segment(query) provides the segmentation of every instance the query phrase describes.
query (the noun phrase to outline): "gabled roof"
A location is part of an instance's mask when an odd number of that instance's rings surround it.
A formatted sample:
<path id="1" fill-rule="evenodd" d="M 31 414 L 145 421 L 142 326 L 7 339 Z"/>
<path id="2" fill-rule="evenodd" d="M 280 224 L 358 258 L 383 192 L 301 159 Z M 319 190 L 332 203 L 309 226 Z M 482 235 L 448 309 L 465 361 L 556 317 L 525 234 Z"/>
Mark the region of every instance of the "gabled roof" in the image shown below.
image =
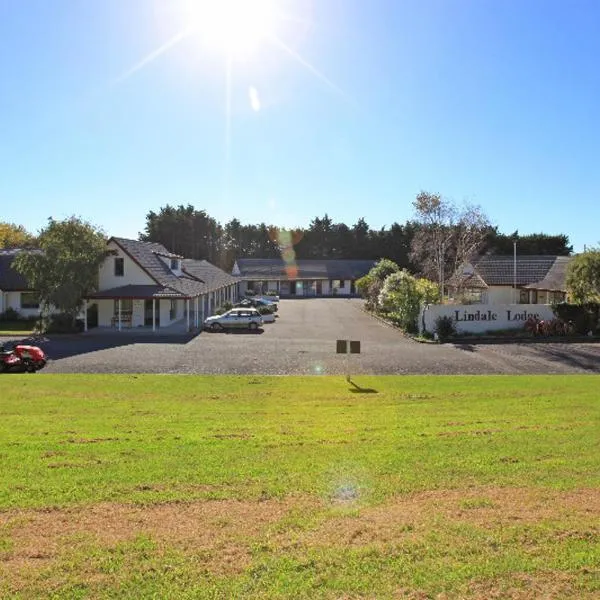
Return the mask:
<path id="1" fill-rule="evenodd" d="M 168 265 L 159 256 L 174 256 L 161 244 L 114 237 L 109 240 L 114 242 L 127 254 L 161 287 L 170 289 L 186 297 L 191 297 L 199 295 L 208 291 L 205 283 L 192 276 L 184 274 L 179 276 L 172 272 Z"/>
<path id="2" fill-rule="evenodd" d="M 483 283 L 485 287 L 490 286 L 513 286 L 515 279 L 514 257 L 509 255 L 503 256 L 485 255 L 471 262 L 472 269 L 466 268 L 464 264 L 448 281 L 448 285 L 456 287 L 483 287 L 477 284 Z M 545 256 L 517 256 L 516 283 L 518 287 L 536 286 L 545 280 L 550 287 L 540 287 L 536 289 L 565 290 L 566 267 L 571 257 Z"/>
<path id="3" fill-rule="evenodd" d="M 268 259 L 240 258 L 236 262 L 241 278 L 262 280 L 275 279 L 333 279 L 348 280 L 357 279 L 367 274 L 371 268 L 375 265 L 375 261 L 369 260 L 329 259 L 302 259 L 287 263 L 282 259 Z"/>
<path id="4" fill-rule="evenodd" d="M 175 290 L 158 285 L 126 285 L 93 293 L 88 296 L 89 299 L 109 299 L 118 298 L 125 299 L 180 298 L 186 298 L 187 296 Z"/>
<path id="5" fill-rule="evenodd" d="M 113 241 L 141 267 L 156 283 L 162 290 L 169 290 L 173 293 L 186 297 L 192 297 L 218 289 L 224 286 L 236 283 L 238 279 L 205 260 L 182 259 L 182 275 L 176 275 L 160 257 L 173 258 L 182 258 L 170 252 L 161 244 L 113 237 L 109 241 Z"/>
<path id="6" fill-rule="evenodd" d="M 566 292 L 567 290 L 566 286 L 567 268 L 571 260 L 571 257 L 558 256 L 554 263 L 546 275 L 541 281 L 527 285 L 527 289 L 532 289 L 554 291 L 561 291 Z"/>
<path id="7" fill-rule="evenodd" d="M 239 279 L 233 276 L 216 266 L 205 260 L 184 259 L 182 262 L 182 268 L 183 272 L 194 277 L 203 280 L 210 290 L 216 289 L 237 283 Z"/>
<path id="8" fill-rule="evenodd" d="M 13 261 L 18 254 L 26 250 L 14 249 L 16 250 L 0 250 L 0 291 L 24 291 L 30 289 L 25 277 L 15 270 L 12 266 Z"/>

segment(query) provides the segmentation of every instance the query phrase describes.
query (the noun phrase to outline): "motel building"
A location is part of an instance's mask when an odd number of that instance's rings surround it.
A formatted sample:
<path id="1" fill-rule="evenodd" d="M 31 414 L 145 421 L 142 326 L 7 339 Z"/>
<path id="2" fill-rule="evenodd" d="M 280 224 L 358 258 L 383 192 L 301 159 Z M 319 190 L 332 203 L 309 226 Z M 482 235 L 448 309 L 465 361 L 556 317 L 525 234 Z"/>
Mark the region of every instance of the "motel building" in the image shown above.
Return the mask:
<path id="1" fill-rule="evenodd" d="M 98 329 L 109 328 L 119 330 L 137 329 L 178 333 L 201 328 L 203 321 L 226 302 L 235 303 L 239 298 L 238 279 L 206 261 L 189 259 L 169 252 L 162 244 L 113 237 L 107 241 L 108 255 L 99 270 L 98 290 L 85 299 L 84 313 L 86 317 L 85 330 L 87 330 L 87 309 L 94 303 L 98 308 Z"/>
<path id="2" fill-rule="evenodd" d="M 240 280 L 240 292 L 243 296 L 249 290 L 261 295 L 272 291 L 283 298 L 357 296 L 355 282 L 368 273 L 375 264 L 372 260 L 316 259 L 297 260 L 288 263 L 281 259 L 240 258 L 234 264 L 232 275 Z"/>
<path id="3" fill-rule="evenodd" d="M 564 301 L 566 297 L 566 270 L 571 258 L 562 256 L 518 256 L 516 260 L 516 271 L 514 256 L 482 256 L 478 260 L 463 264 L 447 283 L 449 301 L 467 301 L 464 303 L 491 304 L 517 303 L 522 304 L 550 304 Z"/>
<path id="4" fill-rule="evenodd" d="M 528 319 L 550 320 L 554 318 L 552 304 L 566 300 L 566 271 L 571 258 L 562 256 L 517 256 L 515 265 L 515 256 L 483 256 L 476 260 L 463 264 L 447 282 L 447 295 L 444 304 L 425 306 L 421 311 L 418 324 L 421 332 L 434 332 L 436 318 L 443 316 L 451 317 L 459 333 L 482 333 L 508 329 L 522 329 Z"/>

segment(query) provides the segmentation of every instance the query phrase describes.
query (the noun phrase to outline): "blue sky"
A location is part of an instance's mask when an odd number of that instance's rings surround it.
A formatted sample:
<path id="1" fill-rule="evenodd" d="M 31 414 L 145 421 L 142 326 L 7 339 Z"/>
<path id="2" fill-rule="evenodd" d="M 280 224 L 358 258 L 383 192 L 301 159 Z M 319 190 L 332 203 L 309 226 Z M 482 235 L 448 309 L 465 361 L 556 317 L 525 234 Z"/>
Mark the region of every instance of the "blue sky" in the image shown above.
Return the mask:
<path id="1" fill-rule="evenodd" d="M 113 235 L 135 236 L 143 229 L 146 213 L 167 204 L 195 204 L 223 222 L 235 216 L 244 222 L 265 222 L 287 227 L 307 225 L 311 218 L 326 212 L 335 220 L 352 224 L 361 216 L 374 228 L 412 217 L 412 200 L 422 188 L 457 201 L 479 204 L 502 231 L 568 233 L 577 250 L 600 241 L 600 35 L 600 4 L 595 0 L 438 0 L 434 1 L 280 0 L 280 12 L 292 18 L 277 20 L 274 33 L 292 52 L 266 40 L 251 54 L 233 60 L 229 128 L 226 97 L 226 53 L 220 45 L 192 34 L 127 77 L 127 71 L 186 28 L 185 0 L 0 0 L 0 220 L 19 222 L 35 232 L 51 216 L 81 215 Z"/>

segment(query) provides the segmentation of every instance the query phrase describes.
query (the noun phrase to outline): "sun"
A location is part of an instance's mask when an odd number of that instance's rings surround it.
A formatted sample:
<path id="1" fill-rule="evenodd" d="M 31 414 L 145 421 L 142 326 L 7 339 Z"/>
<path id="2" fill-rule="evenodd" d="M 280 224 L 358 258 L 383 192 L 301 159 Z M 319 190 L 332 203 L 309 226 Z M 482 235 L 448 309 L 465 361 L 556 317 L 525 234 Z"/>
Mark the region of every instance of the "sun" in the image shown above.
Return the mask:
<path id="1" fill-rule="evenodd" d="M 277 18 L 275 0 L 186 0 L 185 7 L 185 18 L 189 27 L 198 34 L 202 41 L 209 46 L 223 51 L 233 57 L 244 58 L 256 51 L 262 42 L 274 34 Z"/>

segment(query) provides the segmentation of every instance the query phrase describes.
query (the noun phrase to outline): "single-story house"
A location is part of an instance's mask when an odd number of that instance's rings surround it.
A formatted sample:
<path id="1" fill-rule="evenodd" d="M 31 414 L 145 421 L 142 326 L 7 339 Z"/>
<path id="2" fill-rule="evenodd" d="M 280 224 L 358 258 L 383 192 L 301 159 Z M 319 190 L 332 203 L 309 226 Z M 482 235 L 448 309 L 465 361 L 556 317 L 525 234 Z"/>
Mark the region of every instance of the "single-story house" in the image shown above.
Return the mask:
<path id="1" fill-rule="evenodd" d="M 31 317 L 40 315 L 40 306 L 35 293 L 30 287 L 24 276 L 22 275 L 12 267 L 13 261 L 20 252 L 26 252 L 26 250 L 0 250 L 0 314 L 4 312 L 9 308 L 14 310 L 22 317 Z"/>
<path id="2" fill-rule="evenodd" d="M 275 292 L 283 297 L 356 296 L 355 282 L 368 273 L 375 264 L 372 260 L 318 259 L 305 259 L 289 261 L 278 259 L 239 258 L 234 265 L 232 274 L 241 280 L 241 293 L 251 290 L 258 293 Z"/>
<path id="3" fill-rule="evenodd" d="M 550 304 L 566 300 L 566 269 L 572 257 L 558 256 L 516 256 L 516 291 L 514 286 L 515 282 L 515 265 L 514 256 L 502 256 L 486 255 L 462 265 L 447 282 L 448 296 L 458 302 L 466 302 L 486 304 Z"/>
<path id="4" fill-rule="evenodd" d="M 170 252 L 162 244 L 112 237 L 107 242 L 109 253 L 99 270 L 98 290 L 86 298 L 86 307 L 91 303 L 98 304 L 98 327 L 130 328 L 145 327 L 154 330 L 172 325 L 178 322 L 188 329 L 200 327 L 202 322 L 226 301 L 235 302 L 239 296 L 238 279 L 207 262 L 188 259 Z"/>

